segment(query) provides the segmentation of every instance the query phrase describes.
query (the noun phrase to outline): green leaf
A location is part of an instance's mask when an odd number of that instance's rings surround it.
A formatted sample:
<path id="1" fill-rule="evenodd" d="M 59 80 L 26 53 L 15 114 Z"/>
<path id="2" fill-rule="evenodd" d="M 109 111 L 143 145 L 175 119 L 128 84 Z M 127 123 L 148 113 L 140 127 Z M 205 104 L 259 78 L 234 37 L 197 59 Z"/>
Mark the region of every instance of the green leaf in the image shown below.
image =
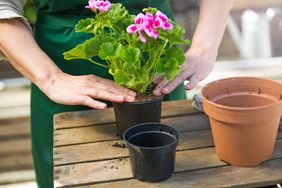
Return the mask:
<path id="1" fill-rule="evenodd" d="M 140 53 L 141 53 L 139 48 L 130 46 L 131 47 L 127 47 L 123 48 L 122 55 L 122 57 L 123 61 L 132 65 L 136 62 L 140 60 Z"/>
<path id="2" fill-rule="evenodd" d="M 93 33 L 93 32 L 95 25 L 95 19 L 91 18 L 85 18 L 87 19 L 83 19 L 78 22 L 75 27 L 75 31 L 78 32 L 80 32 Z"/>
<path id="3" fill-rule="evenodd" d="M 173 25 L 173 29 L 171 30 L 161 30 L 159 31 L 159 35 L 160 39 L 164 40 L 168 40 L 171 46 L 177 44 L 190 44 L 190 42 L 191 41 L 182 39 L 182 38 L 185 33 L 185 29 L 179 25 L 175 22 L 171 20 L 170 21 Z"/>
<path id="4" fill-rule="evenodd" d="M 167 63 L 166 61 L 165 68 L 165 76 L 167 80 L 171 80 L 179 73 L 180 69 L 180 68 L 176 59 L 177 58 L 174 58 L 170 59 Z"/>
<path id="5" fill-rule="evenodd" d="M 164 73 L 165 71 L 165 60 L 162 58 L 160 58 L 158 62 L 156 64 L 155 68 L 157 73 Z"/>
<path id="6" fill-rule="evenodd" d="M 141 11 L 145 12 L 149 12 L 154 15 L 158 10 L 157 8 L 149 7 L 147 8 L 145 8 Z"/>
<path id="7" fill-rule="evenodd" d="M 126 9 L 122 4 L 118 3 L 114 4 L 112 4 L 111 8 L 107 13 L 107 17 L 109 17 L 112 22 L 117 22 L 117 21 L 122 19 L 126 16 L 128 15 L 128 11 Z"/>
<path id="8" fill-rule="evenodd" d="M 98 55 L 99 49 L 101 42 L 98 37 L 95 37 L 88 40 L 87 40 L 83 43 L 78 45 L 72 49 L 68 51 L 63 53 L 64 57 L 64 59 L 68 60 L 79 59 L 88 59 Z"/>
<path id="9" fill-rule="evenodd" d="M 107 42 L 102 44 L 99 52 L 99 57 L 104 60 L 110 60 L 118 58 L 120 56 L 120 52 L 121 52 L 123 46 L 121 44 L 115 43 Z"/>
<path id="10" fill-rule="evenodd" d="M 182 48 L 172 47 L 174 46 L 170 47 L 167 50 L 166 48 L 165 55 L 165 59 L 169 60 L 170 59 L 175 58 L 177 61 L 179 66 L 180 65 L 185 61 L 185 58 Z"/>
<path id="11" fill-rule="evenodd" d="M 120 85 L 126 85 L 126 84 L 130 79 L 131 78 L 127 75 L 128 74 L 119 69 L 115 69 L 114 74 L 113 76 L 116 83 Z"/>

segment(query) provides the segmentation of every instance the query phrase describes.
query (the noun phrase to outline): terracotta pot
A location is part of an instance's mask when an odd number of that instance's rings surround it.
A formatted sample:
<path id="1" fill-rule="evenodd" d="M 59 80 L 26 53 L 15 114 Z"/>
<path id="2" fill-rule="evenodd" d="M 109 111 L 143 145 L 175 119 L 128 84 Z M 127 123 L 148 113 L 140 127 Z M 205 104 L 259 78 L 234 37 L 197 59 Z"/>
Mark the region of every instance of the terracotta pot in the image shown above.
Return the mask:
<path id="1" fill-rule="evenodd" d="M 222 160 L 236 166 L 243 166 L 247 167 L 252 166 L 256 166 L 271 158 L 273 151 L 279 125 L 280 117 L 282 113 L 282 84 L 271 80 L 253 77 L 235 77 L 233 78 L 227 78 L 212 82 L 206 85 L 202 90 L 203 106 L 205 113 L 209 116 L 213 137 L 215 144 L 217 156 Z"/>

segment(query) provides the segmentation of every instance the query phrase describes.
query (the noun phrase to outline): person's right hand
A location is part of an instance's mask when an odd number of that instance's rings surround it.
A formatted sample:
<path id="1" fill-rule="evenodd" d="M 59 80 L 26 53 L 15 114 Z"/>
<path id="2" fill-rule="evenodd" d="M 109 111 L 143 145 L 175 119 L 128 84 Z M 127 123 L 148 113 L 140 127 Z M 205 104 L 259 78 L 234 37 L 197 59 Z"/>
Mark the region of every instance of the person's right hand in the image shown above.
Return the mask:
<path id="1" fill-rule="evenodd" d="M 71 105 L 83 105 L 102 110 L 108 106 L 106 104 L 94 99 L 100 99 L 109 101 L 114 102 L 131 102 L 135 100 L 136 93 L 128 89 L 118 85 L 114 83 L 114 81 L 98 77 L 94 75 L 74 76 L 61 72 L 54 75 L 47 80 L 40 88 L 50 99 L 60 104 Z"/>

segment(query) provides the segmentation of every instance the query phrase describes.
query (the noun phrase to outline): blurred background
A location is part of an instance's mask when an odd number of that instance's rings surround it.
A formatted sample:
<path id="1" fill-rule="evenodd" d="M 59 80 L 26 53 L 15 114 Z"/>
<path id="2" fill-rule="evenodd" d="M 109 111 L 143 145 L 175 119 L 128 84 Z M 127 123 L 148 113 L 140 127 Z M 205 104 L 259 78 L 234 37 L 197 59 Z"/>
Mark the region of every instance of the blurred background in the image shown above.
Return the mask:
<path id="1" fill-rule="evenodd" d="M 212 73 L 193 90 L 186 93 L 189 98 L 199 92 L 204 84 L 216 79 L 233 76 L 260 76 L 276 80 L 282 83 L 282 0 L 255 0 L 251 1 L 239 0 L 235 0 L 234 4 L 222 42 L 219 49 L 219 54 Z M 4 57 L 0 56 L 0 187 L 35 187 L 34 178 L 30 146 L 29 107 L 30 82 L 24 78 L 6 61 Z M 186 28 L 186 37 L 191 39 L 198 20 L 199 5 L 197 0 L 170 0 L 177 22 Z M 31 0 L 25 1 L 25 15 L 33 26 L 36 20 L 36 13 Z M 187 50 L 187 45 L 182 47 Z"/>

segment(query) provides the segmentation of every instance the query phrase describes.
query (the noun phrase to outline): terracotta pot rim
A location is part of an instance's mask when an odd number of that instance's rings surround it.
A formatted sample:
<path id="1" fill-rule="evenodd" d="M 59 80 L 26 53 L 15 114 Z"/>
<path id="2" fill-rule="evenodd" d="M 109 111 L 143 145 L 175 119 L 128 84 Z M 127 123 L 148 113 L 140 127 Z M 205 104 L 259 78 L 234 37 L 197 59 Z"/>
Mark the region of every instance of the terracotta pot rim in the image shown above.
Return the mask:
<path id="1" fill-rule="evenodd" d="M 265 80 L 271 82 L 276 83 L 281 85 L 282 84 L 277 81 L 275 81 L 270 79 L 258 77 L 248 76 L 244 76 L 240 77 L 230 77 L 216 80 L 211 82 L 207 84 L 202 88 L 201 93 L 200 93 L 203 100 L 204 100 L 210 105 L 214 106 L 218 108 L 230 110 L 239 111 L 244 111 L 257 110 L 262 109 L 269 108 L 273 106 L 277 105 L 280 103 L 282 103 L 282 99 L 280 97 L 280 100 L 275 102 L 275 103 L 264 105 L 253 107 L 232 107 L 219 104 L 216 103 L 211 101 L 212 100 L 207 99 L 203 94 L 204 89 L 208 87 L 215 82 L 232 79 L 247 78 L 252 78 L 256 79 Z"/>

